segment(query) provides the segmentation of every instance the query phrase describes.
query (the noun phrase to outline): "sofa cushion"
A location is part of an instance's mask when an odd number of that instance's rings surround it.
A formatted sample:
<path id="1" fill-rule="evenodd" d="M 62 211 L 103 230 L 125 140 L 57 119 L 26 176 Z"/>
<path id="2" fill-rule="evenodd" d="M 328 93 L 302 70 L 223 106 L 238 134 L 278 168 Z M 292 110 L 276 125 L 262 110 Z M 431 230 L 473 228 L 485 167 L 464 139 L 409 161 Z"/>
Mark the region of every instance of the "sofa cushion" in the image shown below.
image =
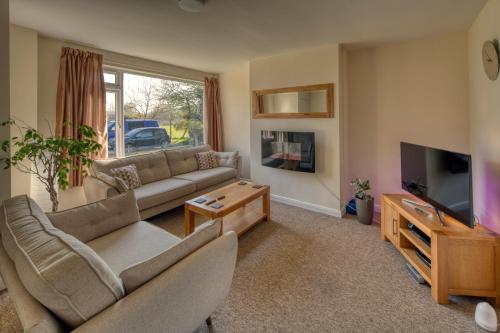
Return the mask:
<path id="1" fill-rule="evenodd" d="M 124 291 L 121 282 L 101 258 L 89 247 L 74 237 L 63 232 L 52 225 L 47 217 L 36 204 L 25 196 L 19 196 L 5 201 L 3 211 L 5 221 L 1 235 L 5 250 L 14 263 L 21 281 L 29 293 L 70 327 L 76 327 L 115 302 L 124 296 Z"/>
<path id="2" fill-rule="evenodd" d="M 140 220 L 139 212 L 133 190 L 124 193 L 110 198 L 86 205 L 63 211 L 47 214 L 50 220 L 55 227 L 75 237 L 85 243 L 123 227 L 136 222 Z"/>
<path id="3" fill-rule="evenodd" d="M 198 170 L 198 163 L 195 156 L 196 152 L 206 152 L 210 150 L 210 145 L 202 145 L 202 146 L 169 150 L 165 151 L 169 167 L 173 176 L 186 173 L 193 171 Z"/>
<path id="4" fill-rule="evenodd" d="M 130 225 L 91 241 L 87 245 L 93 249 L 109 266 L 117 276 L 128 267 L 153 257 L 180 242 L 182 240 L 177 237 L 156 226 L 144 221 L 140 221 Z"/>
<path id="5" fill-rule="evenodd" d="M 221 229 L 221 220 L 213 220 L 200 225 L 193 233 L 176 244 L 155 256 L 126 268 L 120 275 L 127 294 L 133 291 L 185 257 L 219 236 Z"/>
<path id="6" fill-rule="evenodd" d="M 91 172 L 94 177 L 97 172 L 102 172 L 111 175 L 111 169 L 133 164 L 137 167 L 138 173 L 142 184 L 147 184 L 159 180 L 169 178 L 171 175 L 165 154 L 162 150 L 157 152 L 150 153 L 121 158 L 99 160 L 95 160 L 92 165 Z"/>
<path id="7" fill-rule="evenodd" d="M 196 191 L 201 190 L 216 184 L 229 180 L 229 179 L 237 177 L 237 170 L 233 168 L 225 167 L 218 167 L 213 169 L 201 170 L 195 171 L 184 174 L 179 175 L 174 177 L 175 178 L 187 180 L 194 182 L 196 185 Z"/>
<path id="8" fill-rule="evenodd" d="M 196 186 L 193 182 L 186 180 L 173 178 L 169 178 L 144 185 L 134 190 L 138 206 L 141 211 L 165 203 L 196 191 Z"/>
<path id="9" fill-rule="evenodd" d="M 218 166 L 237 168 L 238 168 L 238 164 L 239 152 L 214 152 L 217 162 Z"/>

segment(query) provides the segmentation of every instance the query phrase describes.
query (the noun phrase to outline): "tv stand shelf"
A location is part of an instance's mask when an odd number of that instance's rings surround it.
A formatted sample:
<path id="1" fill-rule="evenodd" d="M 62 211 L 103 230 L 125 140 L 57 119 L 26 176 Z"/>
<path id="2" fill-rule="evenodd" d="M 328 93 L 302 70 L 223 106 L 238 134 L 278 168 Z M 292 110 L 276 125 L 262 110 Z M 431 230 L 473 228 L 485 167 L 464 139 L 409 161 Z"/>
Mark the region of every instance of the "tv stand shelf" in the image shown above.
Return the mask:
<path id="1" fill-rule="evenodd" d="M 431 293 L 436 302 L 440 304 L 448 304 L 448 295 L 480 296 L 494 299 L 496 307 L 500 307 L 500 236 L 480 225 L 472 229 L 462 224 L 449 216 L 445 216 L 443 226 L 433 210 L 427 210 L 433 214 L 426 217 L 410 206 L 403 204 L 402 198 L 415 200 L 413 196 L 397 194 L 383 194 L 381 202 L 381 237 L 394 245 L 408 262 L 418 271 L 431 287 Z M 408 228 L 408 223 L 412 224 L 430 239 L 430 246 L 426 242 L 427 238 L 415 234 Z M 417 250 L 431 261 L 431 268 L 417 255 Z"/>

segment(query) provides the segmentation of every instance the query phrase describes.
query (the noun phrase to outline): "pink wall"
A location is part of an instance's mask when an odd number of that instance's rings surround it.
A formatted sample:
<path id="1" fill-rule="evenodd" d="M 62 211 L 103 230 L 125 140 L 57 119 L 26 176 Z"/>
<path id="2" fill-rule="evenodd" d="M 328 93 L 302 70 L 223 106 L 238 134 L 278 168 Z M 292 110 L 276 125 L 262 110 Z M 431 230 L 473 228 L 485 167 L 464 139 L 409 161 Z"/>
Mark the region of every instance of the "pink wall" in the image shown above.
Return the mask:
<path id="1" fill-rule="evenodd" d="M 405 141 L 418 144 L 467 153 L 469 152 L 468 74 L 467 45 L 467 34 L 463 32 L 439 37 L 384 45 L 373 48 L 361 49 L 349 51 L 347 56 L 348 98 L 348 177 L 353 178 L 357 176 L 370 179 L 377 204 L 382 193 L 401 193 L 400 162 L 400 142 Z"/>
<path id="2" fill-rule="evenodd" d="M 482 10 L 469 32 L 469 67 L 470 89 L 470 143 L 472 154 L 473 164 L 474 210 L 481 223 L 500 234 L 500 79 L 491 82 L 486 76 L 483 69 L 481 53 L 483 43 L 487 40 L 500 39 L 500 21 L 498 17 L 500 10 L 500 0 L 490 0 Z"/>

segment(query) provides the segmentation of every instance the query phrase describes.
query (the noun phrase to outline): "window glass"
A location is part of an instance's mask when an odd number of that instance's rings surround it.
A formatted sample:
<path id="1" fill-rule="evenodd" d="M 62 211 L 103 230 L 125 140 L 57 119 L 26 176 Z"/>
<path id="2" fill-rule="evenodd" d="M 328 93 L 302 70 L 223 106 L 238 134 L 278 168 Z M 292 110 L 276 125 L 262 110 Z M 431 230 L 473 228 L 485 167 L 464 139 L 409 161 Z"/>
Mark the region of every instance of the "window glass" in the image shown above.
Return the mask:
<path id="1" fill-rule="evenodd" d="M 106 101 L 108 132 L 108 152 L 110 157 L 118 157 L 173 147 L 187 145 L 194 146 L 203 144 L 204 119 L 203 114 L 203 105 L 204 87 L 202 82 L 190 81 L 181 81 L 132 73 L 115 69 L 105 71 L 104 76 L 107 90 Z"/>
<path id="2" fill-rule="evenodd" d="M 110 72 L 104 72 L 104 82 L 110 84 L 117 84 L 117 77 L 116 73 Z"/>
<path id="3" fill-rule="evenodd" d="M 149 151 L 177 146 L 190 145 L 194 146 L 203 144 L 203 103 L 204 87 L 202 83 L 196 82 L 184 82 L 129 73 L 125 72 L 123 76 L 124 105 L 123 110 L 126 125 L 125 132 L 138 128 L 154 128 L 159 129 L 151 132 L 155 139 L 138 143 L 128 143 L 136 147 L 129 147 L 125 154 Z"/>

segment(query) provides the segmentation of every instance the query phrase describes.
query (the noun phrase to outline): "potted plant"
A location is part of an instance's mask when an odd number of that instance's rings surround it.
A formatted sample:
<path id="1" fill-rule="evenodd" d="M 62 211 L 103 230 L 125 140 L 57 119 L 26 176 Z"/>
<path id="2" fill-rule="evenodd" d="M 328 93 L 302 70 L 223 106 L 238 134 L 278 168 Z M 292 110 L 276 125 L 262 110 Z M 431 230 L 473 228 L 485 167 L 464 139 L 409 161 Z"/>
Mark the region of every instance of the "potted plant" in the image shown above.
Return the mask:
<path id="1" fill-rule="evenodd" d="M 59 204 L 57 186 L 64 191 L 68 186 L 68 175 L 73 168 L 71 163 L 74 158 L 79 160 L 80 167 L 90 166 L 92 162 L 91 156 L 97 153 L 101 150 L 102 146 L 93 139 L 96 133 L 92 127 L 84 125 L 78 127 L 78 139 L 70 139 L 52 135 L 47 138 L 35 129 L 28 126 L 19 126 L 12 120 L 8 120 L 0 124 L 2 126 L 11 126 L 17 129 L 19 136 L 15 136 L 10 139 L 2 142 L 0 148 L 3 156 L 0 159 L 0 163 L 5 170 L 13 167 L 24 173 L 35 175 L 44 186 L 49 194 L 52 205 L 52 211 L 56 212 Z"/>
<path id="2" fill-rule="evenodd" d="M 357 218 L 360 223 L 368 225 L 372 223 L 374 205 L 374 201 L 372 196 L 366 193 L 370 189 L 370 185 L 369 180 L 361 180 L 358 176 L 355 180 L 351 181 L 351 185 L 352 185 L 355 191 L 356 208 Z"/>

